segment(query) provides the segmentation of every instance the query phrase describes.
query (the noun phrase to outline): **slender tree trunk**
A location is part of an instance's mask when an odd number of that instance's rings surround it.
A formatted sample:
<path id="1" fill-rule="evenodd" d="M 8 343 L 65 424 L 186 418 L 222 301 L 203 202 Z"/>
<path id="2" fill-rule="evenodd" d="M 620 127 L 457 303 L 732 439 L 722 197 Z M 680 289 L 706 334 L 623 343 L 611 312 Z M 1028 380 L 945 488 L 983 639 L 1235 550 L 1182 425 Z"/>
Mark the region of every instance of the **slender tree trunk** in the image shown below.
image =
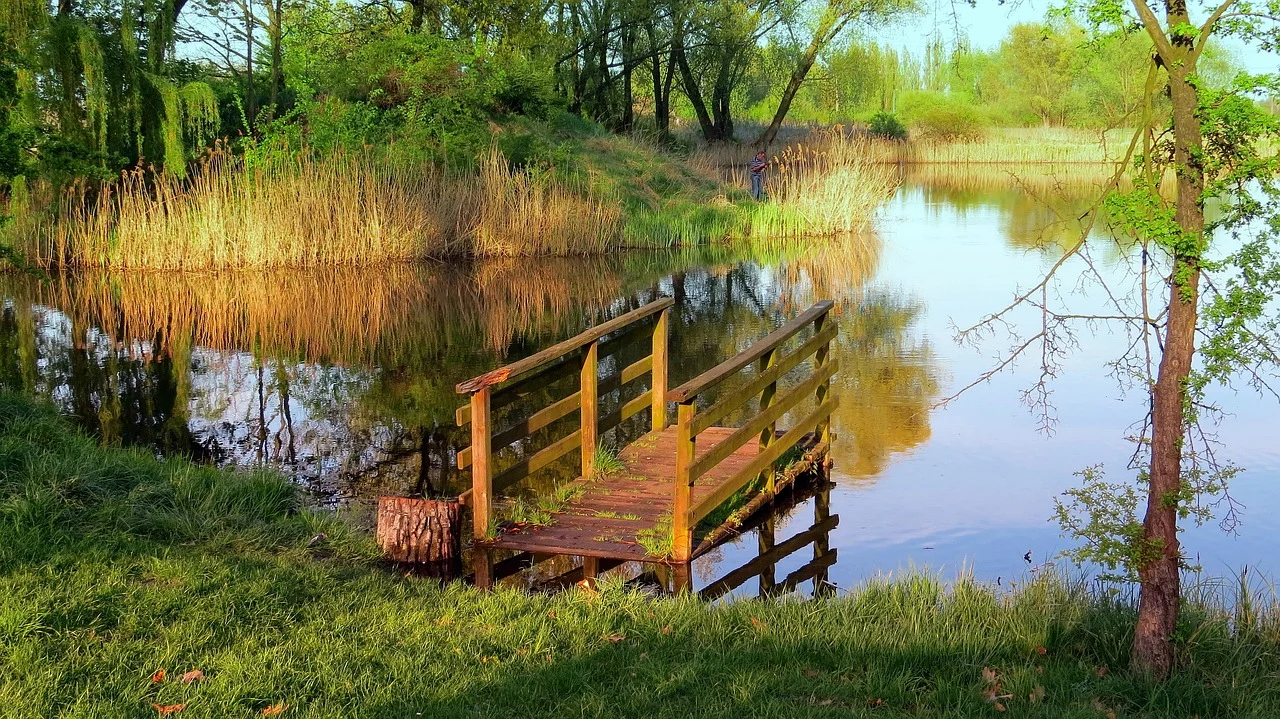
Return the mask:
<path id="1" fill-rule="evenodd" d="M 1186 235 L 1196 239 L 1193 247 L 1179 245 L 1175 252 L 1165 341 L 1153 396 L 1151 452 L 1147 507 L 1143 525 L 1144 548 L 1152 556 L 1139 566 L 1140 600 L 1131 660 L 1136 668 L 1156 678 L 1167 677 L 1175 662 L 1171 638 L 1178 620 L 1180 605 L 1180 572 L 1176 498 L 1181 489 L 1182 448 L 1186 430 L 1186 388 L 1195 352 L 1195 334 L 1198 316 L 1199 279 L 1205 221 L 1203 204 L 1204 172 L 1201 156 L 1202 140 L 1196 88 L 1190 79 L 1196 72 L 1187 39 L 1174 42 L 1175 58 L 1162 58 L 1169 74 L 1177 180 L 1175 219 Z M 1169 4 L 1169 27 L 1187 22 L 1185 4 L 1178 0 Z"/>
<path id="2" fill-rule="evenodd" d="M 708 110 L 696 77 L 693 74 L 686 55 L 683 19 L 673 17 L 672 56 L 680 73 L 683 89 L 693 108 L 705 140 L 712 142 L 724 139 L 720 136 Z"/>
<path id="3" fill-rule="evenodd" d="M 635 59 L 635 24 L 627 19 L 626 25 L 622 30 L 621 44 L 622 52 L 622 92 L 619 127 L 624 132 L 628 132 L 633 129 L 634 121 L 634 107 L 633 74 L 636 64 Z"/>
<path id="4" fill-rule="evenodd" d="M 257 112 L 257 105 L 256 90 L 254 80 L 254 68 L 253 63 L 254 45 L 253 34 L 255 22 L 250 5 L 247 1 L 245 7 L 246 39 L 246 112 L 248 121 L 252 125 L 255 120 Z"/>
<path id="5" fill-rule="evenodd" d="M 769 126 L 763 134 L 754 142 L 758 149 L 767 149 L 774 141 L 795 97 L 823 48 L 843 29 L 847 19 L 837 21 L 837 17 L 832 9 L 828 8 L 813 35 L 810 43 L 800 58 L 779 101 L 779 105 Z"/>
<path id="6" fill-rule="evenodd" d="M 269 104 L 270 102 L 269 117 L 274 118 L 278 107 L 279 90 L 282 82 L 283 5 L 283 0 L 272 0 L 270 35 L 271 57 L 271 71 Z"/>

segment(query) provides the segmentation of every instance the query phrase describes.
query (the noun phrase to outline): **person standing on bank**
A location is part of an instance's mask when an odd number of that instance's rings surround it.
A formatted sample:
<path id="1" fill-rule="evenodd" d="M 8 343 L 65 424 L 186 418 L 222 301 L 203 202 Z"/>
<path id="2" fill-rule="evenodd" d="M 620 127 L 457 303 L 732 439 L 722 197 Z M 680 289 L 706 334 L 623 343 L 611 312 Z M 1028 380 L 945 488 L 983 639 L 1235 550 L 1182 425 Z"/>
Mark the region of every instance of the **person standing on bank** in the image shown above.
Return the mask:
<path id="1" fill-rule="evenodd" d="M 764 176 L 768 163 L 766 159 L 766 153 L 759 150 L 750 164 L 750 193 L 754 200 L 761 201 L 764 195 Z"/>

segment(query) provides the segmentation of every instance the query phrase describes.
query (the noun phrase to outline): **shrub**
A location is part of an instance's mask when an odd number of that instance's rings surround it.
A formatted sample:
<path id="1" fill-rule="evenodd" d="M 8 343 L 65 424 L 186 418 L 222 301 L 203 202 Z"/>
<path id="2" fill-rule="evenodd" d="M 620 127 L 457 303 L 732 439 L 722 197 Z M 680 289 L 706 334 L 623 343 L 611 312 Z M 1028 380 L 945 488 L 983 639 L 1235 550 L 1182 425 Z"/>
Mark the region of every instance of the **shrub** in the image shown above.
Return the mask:
<path id="1" fill-rule="evenodd" d="M 869 124 L 869 131 L 872 135 L 893 140 L 906 140 L 908 134 L 906 128 L 894 114 L 884 111 L 880 111 L 871 117 Z"/>
<path id="2" fill-rule="evenodd" d="M 946 142 L 976 140 L 984 136 L 985 122 L 979 110 L 971 105 L 959 103 L 946 103 L 925 109 L 920 114 L 915 124 L 915 130 L 918 137 L 933 140 Z"/>

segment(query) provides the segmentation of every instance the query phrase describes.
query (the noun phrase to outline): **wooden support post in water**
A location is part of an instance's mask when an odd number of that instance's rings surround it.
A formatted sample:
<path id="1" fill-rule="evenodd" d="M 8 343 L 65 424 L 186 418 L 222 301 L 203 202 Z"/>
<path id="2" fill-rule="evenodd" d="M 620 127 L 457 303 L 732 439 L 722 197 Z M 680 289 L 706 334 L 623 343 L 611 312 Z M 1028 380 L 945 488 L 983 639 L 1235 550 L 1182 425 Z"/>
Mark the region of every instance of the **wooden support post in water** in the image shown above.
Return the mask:
<path id="1" fill-rule="evenodd" d="M 600 558 L 592 556 L 583 556 L 583 578 L 586 580 L 595 580 L 598 576 L 600 572 Z"/>
<path id="2" fill-rule="evenodd" d="M 695 437 L 692 433 L 691 422 L 695 413 L 695 406 L 692 400 L 678 404 L 677 414 L 676 466 L 672 515 L 672 558 L 678 562 L 687 562 L 691 559 L 692 547 L 691 505 L 692 483 L 691 469 L 695 455 Z"/>
<path id="3" fill-rule="evenodd" d="M 470 399 L 471 419 L 472 479 L 472 494 L 470 502 L 473 518 L 473 538 L 481 540 L 488 537 L 492 521 L 492 480 L 493 476 L 490 417 L 490 407 L 491 389 L 486 386 L 473 393 Z M 491 553 L 486 549 L 476 546 L 473 550 L 472 560 L 476 586 L 488 589 L 492 583 Z"/>
<path id="4" fill-rule="evenodd" d="M 775 545 L 775 517 L 771 516 L 757 528 L 759 553 L 762 557 L 772 551 Z M 771 563 L 763 567 L 759 577 L 759 595 L 762 599 L 772 595 L 776 586 L 776 577 L 775 573 L 776 563 Z"/>
<path id="5" fill-rule="evenodd" d="M 588 347 L 584 357 L 580 375 L 581 458 L 581 472 L 583 478 L 589 478 L 593 475 L 595 453 L 598 440 L 598 342 L 592 342 Z"/>
<path id="6" fill-rule="evenodd" d="M 661 431 L 667 427 L 666 399 L 669 371 L 669 324 L 670 308 L 666 308 L 659 314 L 653 330 L 652 345 L 652 386 L 651 427 L 653 431 Z"/>
<path id="7" fill-rule="evenodd" d="M 830 485 L 826 484 L 814 498 L 814 526 L 822 526 L 830 517 Z M 825 566 L 814 577 L 814 596 L 825 596 L 831 593 L 832 586 L 829 582 L 829 569 Z M 813 557 L 815 561 L 825 558 L 830 550 L 830 532 L 824 532 L 813 542 Z M 826 477 L 818 481 L 826 482 Z"/>
<path id="8" fill-rule="evenodd" d="M 385 496 L 379 498 L 376 531 L 376 540 L 386 558 L 397 563 L 411 565 L 412 569 L 432 577 L 451 578 L 459 573 L 461 566 L 461 539 L 460 535 L 461 505 L 456 499 L 443 500 Z"/>

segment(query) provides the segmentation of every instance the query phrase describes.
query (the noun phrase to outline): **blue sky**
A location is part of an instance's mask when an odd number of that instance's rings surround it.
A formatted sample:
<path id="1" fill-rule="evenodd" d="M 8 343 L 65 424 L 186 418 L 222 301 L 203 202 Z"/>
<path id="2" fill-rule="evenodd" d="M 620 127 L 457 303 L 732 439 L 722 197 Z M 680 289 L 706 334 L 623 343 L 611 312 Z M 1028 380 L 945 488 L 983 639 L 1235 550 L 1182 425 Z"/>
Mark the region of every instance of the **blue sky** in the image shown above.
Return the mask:
<path id="1" fill-rule="evenodd" d="M 922 0 L 927 9 L 924 14 L 891 27 L 874 31 L 875 39 L 896 48 L 908 50 L 915 54 L 922 54 L 929 39 L 936 33 L 941 33 L 948 41 L 955 36 L 956 20 L 974 49 L 992 49 L 998 46 L 1013 24 L 1042 21 L 1051 3 L 1046 0 L 1026 0 L 1001 4 L 993 0 L 978 0 L 973 8 L 961 0 Z M 1274 73 L 1280 71 L 1277 56 L 1260 52 L 1246 47 L 1238 41 L 1227 40 L 1225 44 L 1241 66 L 1254 73 Z M 1202 17 L 1208 13 L 1197 13 Z"/>

